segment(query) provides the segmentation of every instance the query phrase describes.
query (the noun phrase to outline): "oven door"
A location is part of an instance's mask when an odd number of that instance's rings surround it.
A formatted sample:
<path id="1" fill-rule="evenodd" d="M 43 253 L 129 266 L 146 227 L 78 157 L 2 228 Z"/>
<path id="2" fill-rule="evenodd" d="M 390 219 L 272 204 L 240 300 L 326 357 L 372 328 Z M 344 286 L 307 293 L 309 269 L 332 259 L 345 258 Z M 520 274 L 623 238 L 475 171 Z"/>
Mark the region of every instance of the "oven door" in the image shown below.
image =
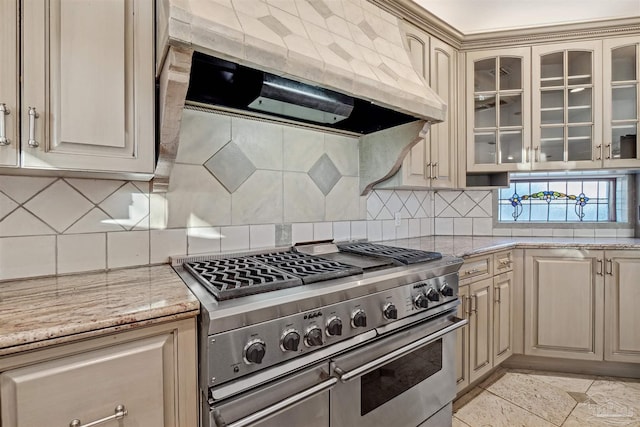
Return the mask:
<path id="1" fill-rule="evenodd" d="M 302 371 L 271 382 L 263 386 L 257 387 L 236 396 L 218 401 L 209 398 L 204 409 L 204 427 L 243 427 L 247 426 L 266 427 L 298 426 L 313 427 L 329 427 L 329 391 L 339 380 L 328 375 L 329 368 L 328 361 L 324 363 L 307 368 Z"/>
<path id="2" fill-rule="evenodd" d="M 457 318 L 451 313 L 401 330 L 335 359 L 332 365 L 332 374 L 340 379 L 340 383 L 330 393 L 332 427 L 417 426 L 448 407 L 448 426 L 451 422 L 450 403 L 456 394 L 455 370 L 455 330 L 467 323 L 467 320 Z"/>

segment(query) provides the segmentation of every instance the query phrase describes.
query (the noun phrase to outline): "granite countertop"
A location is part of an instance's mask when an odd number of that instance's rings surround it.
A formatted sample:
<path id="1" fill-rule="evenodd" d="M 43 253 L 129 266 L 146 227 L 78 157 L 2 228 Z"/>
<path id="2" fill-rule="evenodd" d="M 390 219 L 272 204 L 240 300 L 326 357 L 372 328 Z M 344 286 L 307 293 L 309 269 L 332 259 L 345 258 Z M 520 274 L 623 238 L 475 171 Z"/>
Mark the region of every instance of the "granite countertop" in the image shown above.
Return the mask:
<path id="1" fill-rule="evenodd" d="M 381 242 L 385 244 L 429 251 L 435 251 L 462 257 L 466 257 L 515 248 L 533 249 L 538 248 L 565 248 L 569 247 L 579 249 L 640 249 L 640 238 L 569 238 L 547 237 L 495 237 L 451 236 L 432 236 L 426 237 L 393 240 Z"/>
<path id="2" fill-rule="evenodd" d="M 196 316 L 199 311 L 199 302 L 169 265 L 162 265 L 104 272 L 19 280 L 0 283 L 0 356 L 13 353 L 110 333 L 166 321 Z"/>

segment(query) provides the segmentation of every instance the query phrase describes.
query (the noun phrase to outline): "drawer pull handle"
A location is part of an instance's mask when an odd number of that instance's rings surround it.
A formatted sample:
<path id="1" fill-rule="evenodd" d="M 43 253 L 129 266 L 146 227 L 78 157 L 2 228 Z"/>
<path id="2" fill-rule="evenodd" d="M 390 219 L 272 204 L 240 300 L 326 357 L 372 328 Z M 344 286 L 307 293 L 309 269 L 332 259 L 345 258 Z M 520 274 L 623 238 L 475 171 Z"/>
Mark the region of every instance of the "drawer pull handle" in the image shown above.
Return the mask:
<path id="1" fill-rule="evenodd" d="M 0 146 L 4 146 L 9 145 L 11 141 L 6 137 L 6 125 L 5 116 L 10 114 L 10 109 L 6 108 L 6 104 L 0 102 Z"/>
<path id="2" fill-rule="evenodd" d="M 481 270 L 477 268 L 474 268 L 470 270 L 466 270 L 464 273 L 464 275 L 469 275 L 477 273 Z"/>
<path id="3" fill-rule="evenodd" d="M 39 115 L 34 107 L 29 107 L 28 116 L 29 114 L 29 135 L 28 142 L 28 146 L 34 148 L 39 146 L 39 144 L 35 138 L 35 121 L 39 116 Z"/>
<path id="4" fill-rule="evenodd" d="M 81 419 L 75 419 L 70 422 L 69 427 L 90 427 L 95 426 L 102 423 L 113 420 L 119 420 L 125 417 L 128 413 L 124 405 L 121 404 L 116 406 L 114 410 L 114 414 L 92 422 L 86 424 L 82 424 Z"/>

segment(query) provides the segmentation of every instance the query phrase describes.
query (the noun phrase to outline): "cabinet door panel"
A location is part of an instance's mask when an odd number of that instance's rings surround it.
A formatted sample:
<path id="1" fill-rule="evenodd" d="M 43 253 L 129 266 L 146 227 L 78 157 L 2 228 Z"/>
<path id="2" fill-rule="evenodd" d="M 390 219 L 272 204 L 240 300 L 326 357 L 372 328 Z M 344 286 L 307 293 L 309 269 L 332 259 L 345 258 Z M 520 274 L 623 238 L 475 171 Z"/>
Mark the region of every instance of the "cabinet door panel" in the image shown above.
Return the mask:
<path id="1" fill-rule="evenodd" d="M 487 279 L 471 284 L 469 289 L 471 297 L 470 301 L 472 312 L 469 325 L 470 341 L 470 369 L 469 376 L 471 382 L 491 370 L 493 365 L 492 360 L 493 348 L 492 344 L 493 340 L 493 279 Z"/>
<path id="2" fill-rule="evenodd" d="M 456 333 L 456 376 L 457 390 L 458 392 L 469 385 L 469 328 L 468 324 L 461 328 L 460 327 Z M 459 298 L 461 303 L 458 307 L 457 316 L 461 318 L 468 318 L 469 290 L 469 286 L 463 286 L 459 288 Z"/>
<path id="3" fill-rule="evenodd" d="M 494 299 L 495 303 L 494 308 L 493 326 L 494 330 L 493 336 L 494 350 L 494 365 L 497 365 L 508 358 L 512 353 L 512 311 L 513 307 L 512 300 L 513 278 L 513 272 L 510 272 L 494 277 Z"/>
<path id="4" fill-rule="evenodd" d="M 19 152 L 18 127 L 17 117 L 19 113 L 18 100 L 18 31 L 17 0 L 0 1 L 0 16 L 2 16 L 2 25 L 0 25 L 0 52 L 2 52 L 2 60 L 0 60 L 0 103 L 4 105 L 9 114 L 3 114 L 0 118 L 4 123 L 4 136 L 7 140 L 8 145 L 0 145 L 0 166 L 18 167 Z"/>
<path id="5" fill-rule="evenodd" d="M 18 427 L 54 425 L 67 426 L 76 418 L 85 424 L 112 415 L 117 405 L 124 405 L 128 414 L 118 422 L 120 426 L 159 427 L 173 424 L 172 401 L 164 401 L 173 397 L 174 384 L 172 375 L 164 376 L 170 371 L 165 368 L 166 355 L 173 355 L 173 341 L 171 335 L 161 335 L 141 340 L 37 364 L 8 371 L 0 375 L 0 384 L 2 396 L 2 425 Z M 165 407 L 170 410 L 167 415 L 164 411 Z"/>
<path id="6" fill-rule="evenodd" d="M 23 10 L 24 17 L 23 34 L 22 138 L 23 166 L 37 168 L 152 173 L 154 140 L 153 121 L 153 2 L 126 0 L 61 0 L 48 2 L 25 2 Z M 39 117 L 30 125 L 29 107 L 35 108 Z M 35 131 L 30 139 L 30 130 Z"/>
<path id="7" fill-rule="evenodd" d="M 525 281 L 526 302 L 525 307 L 525 354 L 595 360 L 601 360 L 603 352 L 602 344 L 603 338 L 602 322 L 603 300 L 603 276 L 597 275 L 595 265 L 598 259 L 602 259 L 602 252 L 598 253 L 599 257 L 590 252 L 574 250 L 542 251 L 531 250 L 526 252 Z"/>
<path id="8" fill-rule="evenodd" d="M 640 312 L 636 306 L 640 298 L 640 286 L 638 286 L 638 277 L 640 277 L 640 252 L 613 252 L 607 251 L 606 255 L 608 267 L 608 273 L 606 277 L 605 316 L 605 360 L 628 362 L 640 362 Z"/>

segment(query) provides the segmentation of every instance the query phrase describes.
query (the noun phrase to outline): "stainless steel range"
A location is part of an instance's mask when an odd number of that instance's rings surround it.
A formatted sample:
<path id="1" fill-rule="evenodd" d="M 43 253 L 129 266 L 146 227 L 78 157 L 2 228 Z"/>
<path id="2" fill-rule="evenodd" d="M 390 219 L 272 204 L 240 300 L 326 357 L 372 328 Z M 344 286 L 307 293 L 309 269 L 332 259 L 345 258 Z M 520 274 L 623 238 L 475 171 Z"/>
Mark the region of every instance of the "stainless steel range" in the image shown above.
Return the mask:
<path id="1" fill-rule="evenodd" d="M 336 245 L 330 242 L 316 243 L 255 253 L 176 258 L 172 260 L 175 269 L 201 302 L 199 372 L 202 406 L 201 421 L 202 427 L 283 426 L 325 427 L 390 426 L 445 426 L 451 424 L 451 402 L 455 394 L 455 330 L 467 322 L 454 316 L 458 302 L 458 272 L 463 260 L 438 253 L 412 250 L 365 242 L 352 242 Z"/>

